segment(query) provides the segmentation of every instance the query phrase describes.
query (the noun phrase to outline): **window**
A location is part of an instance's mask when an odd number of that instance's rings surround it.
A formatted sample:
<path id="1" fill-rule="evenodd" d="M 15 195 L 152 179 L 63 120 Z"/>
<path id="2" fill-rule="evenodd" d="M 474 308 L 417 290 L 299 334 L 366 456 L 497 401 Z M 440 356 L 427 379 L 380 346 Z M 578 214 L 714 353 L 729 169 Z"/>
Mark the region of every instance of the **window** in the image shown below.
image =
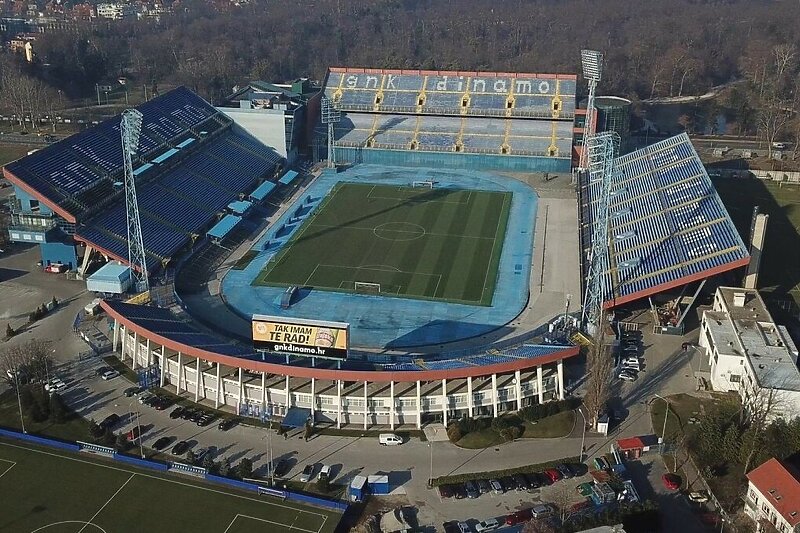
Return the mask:
<path id="1" fill-rule="evenodd" d="M 741 376 L 736 374 L 731 374 L 729 380 L 733 383 L 739 383 L 741 380 Z"/>
<path id="2" fill-rule="evenodd" d="M 38 212 L 40 207 L 39 202 L 40 201 L 32 199 L 29 201 L 30 209 L 33 212 Z"/>

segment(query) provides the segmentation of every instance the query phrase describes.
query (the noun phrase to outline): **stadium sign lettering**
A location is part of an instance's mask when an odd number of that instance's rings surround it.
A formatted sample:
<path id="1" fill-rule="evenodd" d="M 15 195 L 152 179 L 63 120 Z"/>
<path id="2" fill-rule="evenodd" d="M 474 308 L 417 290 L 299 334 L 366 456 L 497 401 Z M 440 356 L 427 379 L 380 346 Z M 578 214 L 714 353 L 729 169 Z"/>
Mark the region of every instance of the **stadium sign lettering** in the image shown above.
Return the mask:
<path id="1" fill-rule="evenodd" d="M 340 359 L 346 359 L 349 349 L 349 325 L 344 323 L 294 319 L 290 322 L 281 317 L 271 317 L 255 315 L 252 324 L 254 345 L 256 349 L 279 353 L 291 354 Z"/>
<path id="2" fill-rule="evenodd" d="M 538 84 L 534 85 L 535 79 L 481 78 L 477 77 L 468 79 L 463 76 L 455 77 L 443 76 L 436 80 L 433 91 L 444 91 L 465 92 L 468 87 L 471 92 L 480 93 L 493 92 L 499 94 L 506 94 L 513 88 L 514 93 L 523 95 L 534 94 L 547 94 L 550 90 L 550 82 L 541 79 Z M 399 76 L 390 74 L 383 77 L 383 85 L 380 76 L 372 75 L 361 76 L 352 74 L 345 78 L 345 87 L 349 89 L 363 88 L 369 90 L 377 90 L 381 88 L 389 90 L 397 90 L 396 81 Z"/>

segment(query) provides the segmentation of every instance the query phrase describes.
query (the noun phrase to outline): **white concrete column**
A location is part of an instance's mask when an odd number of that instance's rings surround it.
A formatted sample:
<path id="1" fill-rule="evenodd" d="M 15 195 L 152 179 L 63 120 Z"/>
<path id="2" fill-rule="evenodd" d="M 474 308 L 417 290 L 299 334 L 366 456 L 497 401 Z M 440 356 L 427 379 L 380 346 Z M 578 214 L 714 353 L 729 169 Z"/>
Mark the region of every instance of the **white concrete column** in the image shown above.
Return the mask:
<path id="1" fill-rule="evenodd" d="M 129 343 L 127 335 L 127 331 L 124 325 L 120 325 L 121 331 L 121 360 L 124 361 L 126 354 L 128 350 L 128 343 Z"/>
<path id="2" fill-rule="evenodd" d="M 515 385 L 516 405 L 517 410 L 521 410 L 522 408 L 521 380 L 521 374 L 520 370 L 515 370 Z"/>
<path id="3" fill-rule="evenodd" d="M 448 409 L 447 392 L 446 379 L 442 379 L 442 405 L 443 425 L 447 428 L 448 418 Z"/>
<path id="4" fill-rule="evenodd" d="M 182 379 L 183 375 L 182 353 L 179 350 L 177 354 L 178 356 L 177 360 L 178 366 L 178 376 L 176 388 L 176 392 L 179 396 L 181 392 Z"/>
<path id="5" fill-rule="evenodd" d="M 473 393 L 472 377 L 467 377 L 467 395 L 468 417 L 471 418 L 473 417 L 474 400 Z"/>
<path id="6" fill-rule="evenodd" d="M 138 340 L 138 333 L 134 332 L 133 352 L 132 369 L 136 370 L 139 365 L 138 364 L 139 343 Z"/>
<path id="7" fill-rule="evenodd" d="M 237 414 L 239 413 L 244 402 L 243 394 L 244 390 L 243 385 L 243 369 L 239 366 L 238 373 L 238 397 Z"/>
<path id="8" fill-rule="evenodd" d="M 218 361 L 216 371 L 216 383 L 217 381 L 215 400 L 215 409 L 219 407 L 221 394 L 223 389 L 222 385 L 221 374 L 221 366 Z"/>
<path id="9" fill-rule="evenodd" d="M 395 410 L 394 383 L 393 379 L 390 383 L 390 427 L 393 431 L 395 428 Z"/>
<path id="10" fill-rule="evenodd" d="M 421 395 L 421 384 L 418 379 L 416 382 L 416 396 L 417 418 L 417 429 L 421 429 L 421 416 L 422 412 Z"/>
<path id="11" fill-rule="evenodd" d="M 363 391 L 364 395 L 364 415 L 363 428 L 366 430 L 368 426 L 368 416 L 369 412 L 368 397 L 368 382 L 364 380 L 364 387 Z"/>
<path id="12" fill-rule="evenodd" d="M 558 390 L 558 396 L 561 401 L 565 398 L 564 379 L 563 360 L 558 360 L 557 366 Z"/>
<path id="13" fill-rule="evenodd" d="M 341 392 L 342 384 L 341 380 L 336 379 L 337 397 L 337 429 L 341 429 L 342 407 L 342 401 Z"/>
<path id="14" fill-rule="evenodd" d="M 120 323 L 115 319 L 114 323 L 113 334 L 113 341 L 112 348 L 115 353 L 116 353 L 118 347 L 120 330 Z"/>
<path id="15" fill-rule="evenodd" d="M 196 372 L 195 395 L 195 402 L 199 402 L 199 392 L 203 382 L 201 372 L 201 361 L 199 357 L 196 360 Z"/>
<path id="16" fill-rule="evenodd" d="M 263 413 L 265 411 L 267 406 L 266 389 L 266 373 L 262 371 L 261 376 L 262 401 L 262 404 L 261 408 Z"/>
<path id="17" fill-rule="evenodd" d="M 543 375 L 543 369 L 541 365 L 537 367 L 537 377 L 538 399 L 540 404 L 544 403 L 544 398 Z"/>
<path id="18" fill-rule="evenodd" d="M 165 376 L 167 364 L 165 346 L 162 345 L 161 348 L 160 363 L 159 361 L 160 367 L 160 387 L 163 387 L 165 383 Z"/>
<path id="19" fill-rule="evenodd" d="M 146 344 L 147 356 L 146 363 L 148 367 L 153 364 L 152 363 L 152 354 L 151 349 L 150 340 L 148 337 L 146 340 Z"/>
<path id="20" fill-rule="evenodd" d="M 492 394 L 493 416 L 495 419 L 498 415 L 498 399 L 497 380 L 497 376 L 493 372 L 491 381 L 492 383 Z"/>
<path id="21" fill-rule="evenodd" d="M 287 374 L 285 377 L 285 408 L 286 412 L 290 408 L 292 403 L 291 398 L 290 383 L 290 379 Z"/>
<path id="22" fill-rule="evenodd" d="M 311 407 L 312 427 L 316 420 L 316 409 L 315 386 L 315 378 L 311 377 Z"/>

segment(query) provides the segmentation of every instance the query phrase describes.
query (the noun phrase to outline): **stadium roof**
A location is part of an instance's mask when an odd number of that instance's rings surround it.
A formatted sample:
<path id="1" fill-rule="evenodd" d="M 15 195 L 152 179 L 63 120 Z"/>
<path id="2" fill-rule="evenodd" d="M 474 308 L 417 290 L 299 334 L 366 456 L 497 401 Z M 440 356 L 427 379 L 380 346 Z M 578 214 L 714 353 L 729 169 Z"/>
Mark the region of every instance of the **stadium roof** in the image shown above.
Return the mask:
<path id="1" fill-rule="evenodd" d="M 257 371 L 279 372 L 300 377 L 330 377 L 332 372 L 352 373 L 353 379 L 398 380 L 436 379 L 482 375 L 489 371 L 502 372 L 526 368 L 577 355 L 579 349 L 575 346 L 543 345 L 522 345 L 501 350 L 494 350 L 457 357 L 442 355 L 435 359 L 412 359 L 408 357 L 397 356 L 399 362 L 387 364 L 370 360 L 365 354 L 356 354 L 339 364 L 335 361 L 316 359 L 313 365 L 310 358 L 294 357 L 288 365 L 285 355 L 257 352 L 252 347 L 236 343 L 232 340 L 201 331 L 191 323 L 177 317 L 168 309 L 130 304 L 113 300 L 103 301 L 103 306 L 112 318 L 116 318 L 140 333 L 170 348 L 190 356 L 199 357 L 224 364 L 245 366 Z M 225 358 L 236 357 L 236 362 Z"/>
<path id="2" fill-rule="evenodd" d="M 604 280 L 606 307 L 612 307 L 688 283 L 747 265 L 749 261 L 747 249 L 729 216 L 687 135 L 682 134 L 616 158 L 609 212 L 609 263 Z M 600 180 L 590 183 L 582 180 L 580 187 L 584 273 L 589 266 L 585 264 L 591 245 L 592 229 L 597 212 Z"/>

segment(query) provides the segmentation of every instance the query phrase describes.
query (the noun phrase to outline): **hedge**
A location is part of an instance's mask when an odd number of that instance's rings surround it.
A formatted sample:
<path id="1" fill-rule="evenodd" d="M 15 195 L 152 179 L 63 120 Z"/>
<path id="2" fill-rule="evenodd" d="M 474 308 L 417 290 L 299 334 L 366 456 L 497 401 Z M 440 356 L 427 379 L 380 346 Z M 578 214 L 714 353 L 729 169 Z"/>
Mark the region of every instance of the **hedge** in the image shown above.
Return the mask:
<path id="1" fill-rule="evenodd" d="M 443 476 L 432 479 L 433 486 L 437 486 L 449 484 L 463 483 L 470 480 L 496 478 L 503 477 L 520 473 L 526 474 L 527 473 L 539 472 L 563 463 L 580 463 L 580 459 L 577 455 L 547 462 L 516 467 L 508 469 Z"/>

